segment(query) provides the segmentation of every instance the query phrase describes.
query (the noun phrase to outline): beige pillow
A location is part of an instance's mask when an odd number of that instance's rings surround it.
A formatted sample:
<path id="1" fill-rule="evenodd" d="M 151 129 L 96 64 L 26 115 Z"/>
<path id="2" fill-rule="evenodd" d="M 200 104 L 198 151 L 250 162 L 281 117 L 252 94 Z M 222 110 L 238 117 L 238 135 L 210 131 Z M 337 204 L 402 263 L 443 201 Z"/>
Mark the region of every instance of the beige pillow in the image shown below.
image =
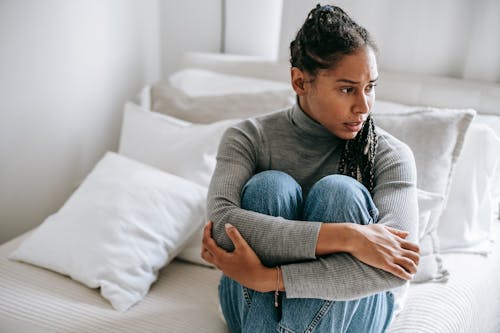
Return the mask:
<path id="1" fill-rule="evenodd" d="M 439 254 L 439 241 L 437 235 L 437 228 L 439 219 L 448 196 L 454 166 L 461 152 L 465 135 L 471 122 L 475 115 L 475 111 L 470 109 L 404 108 L 389 108 L 385 109 L 379 105 L 374 114 L 374 120 L 377 125 L 407 144 L 412 150 L 415 156 L 417 171 L 417 188 L 442 196 L 444 200 L 440 209 L 435 209 L 431 211 L 425 231 L 420 240 L 422 254 L 420 267 L 413 281 L 421 282 L 431 280 L 440 281 L 446 279 L 447 272 L 443 266 Z"/>
<path id="2" fill-rule="evenodd" d="M 172 75 L 168 82 L 159 82 L 151 87 L 151 110 L 194 123 L 210 123 L 226 119 L 247 118 L 285 108 L 292 105 L 295 101 L 295 94 L 288 83 L 236 76 L 201 70 L 185 70 Z"/>

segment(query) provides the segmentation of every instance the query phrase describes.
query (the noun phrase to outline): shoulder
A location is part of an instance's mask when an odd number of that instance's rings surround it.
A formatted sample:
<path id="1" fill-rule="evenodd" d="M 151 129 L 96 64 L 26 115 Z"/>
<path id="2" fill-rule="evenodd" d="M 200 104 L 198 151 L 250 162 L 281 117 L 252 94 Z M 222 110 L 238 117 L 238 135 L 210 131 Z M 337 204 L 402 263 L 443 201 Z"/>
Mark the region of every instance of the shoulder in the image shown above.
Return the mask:
<path id="1" fill-rule="evenodd" d="M 386 156 L 384 155 L 392 156 L 396 156 L 400 155 L 402 157 L 407 157 L 413 159 L 413 153 L 410 147 L 405 143 L 379 127 L 376 127 L 376 129 L 378 140 L 377 155 Z"/>
<path id="2" fill-rule="evenodd" d="M 249 139 L 253 139 L 254 140 L 266 136 L 266 134 L 274 129 L 284 126 L 288 123 L 289 116 L 291 108 L 288 108 L 275 111 L 265 114 L 243 120 L 229 127 L 224 135 L 226 137 L 239 137 L 243 136 Z"/>
<path id="3" fill-rule="evenodd" d="M 408 145 L 395 137 L 386 131 L 376 126 L 376 130 L 378 139 L 377 151 L 375 161 L 376 168 L 378 172 L 391 170 L 392 171 L 404 173 L 413 178 L 416 174 L 415 158 L 411 149 Z"/>

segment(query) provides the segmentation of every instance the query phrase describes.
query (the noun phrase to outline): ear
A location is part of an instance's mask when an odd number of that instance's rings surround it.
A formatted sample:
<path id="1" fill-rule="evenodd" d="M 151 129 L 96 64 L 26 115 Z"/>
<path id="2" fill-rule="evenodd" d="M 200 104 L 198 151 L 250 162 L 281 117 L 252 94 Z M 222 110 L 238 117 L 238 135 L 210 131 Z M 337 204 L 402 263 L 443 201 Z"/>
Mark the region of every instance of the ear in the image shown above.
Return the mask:
<path id="1" fill-rule="evenodd" d="M 302 96 L 306 94 L 307 94 L 308 86 L 310 86 L 305 83 L 308 81 L 308 75 L 303 71 L 296 67 L 292 67 L 291 70 L 291 83 L 294 90 L 298 96 Z"/>

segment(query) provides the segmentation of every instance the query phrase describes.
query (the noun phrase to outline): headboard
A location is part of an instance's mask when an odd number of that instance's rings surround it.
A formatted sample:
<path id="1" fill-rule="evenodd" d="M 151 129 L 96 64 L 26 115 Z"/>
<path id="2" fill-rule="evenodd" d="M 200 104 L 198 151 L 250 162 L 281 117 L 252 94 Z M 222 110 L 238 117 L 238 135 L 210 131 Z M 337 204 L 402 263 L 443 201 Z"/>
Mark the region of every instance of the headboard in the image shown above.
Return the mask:
<path id="1" fill-rule="evenodd" d="M 453 108 L 473 108 L 480 114 L 500 116 L 500 84 L 469 80 L 407 73 L 394 73 L 381 70 L 379 83 L 377 87 L 377 98 L 384 100 L 411 105 L 418 105 Z M 223 73 L 236 75 L 249 76 L 266 79 L 289 82 L 290 76 L 289 70 L 290 66 L 288 62 L 275 62 L 256 57 L 239 55 L 191 52 L 185 54 L 182 60 L 181 68 L 197 68 L 217 71 Z"/>

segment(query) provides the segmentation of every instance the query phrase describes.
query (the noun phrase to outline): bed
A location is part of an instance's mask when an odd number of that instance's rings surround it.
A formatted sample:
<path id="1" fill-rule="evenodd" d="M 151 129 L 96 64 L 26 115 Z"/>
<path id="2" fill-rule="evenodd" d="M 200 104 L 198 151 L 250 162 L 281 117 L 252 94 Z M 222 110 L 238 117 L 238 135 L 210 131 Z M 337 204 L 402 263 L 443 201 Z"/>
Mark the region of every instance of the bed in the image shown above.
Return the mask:
<path id="1" fill-rule="evenodd" d="M 170 82 L 145 87 L 137 98 L 126 104 L 118 153 L 106 153 L 106 165 L 101 161 L 56 216 L 50 217 L 39 227 L 0 246 L 0 327 L 6 332 L 228 332 L 218 306 L 217 287 L 221 272 L 202 263 L 199 253 L 200 228 L 203 224 L 203 201 L 213 165 L 217 142 L 224 128 L 253 113 L 284 107 L 293 101 L 294 96 L 287 87 L 288 65 L 249 57 L 217 54 L 189 53 L 184 58 L 181 70 L 170 77 Z M 456 140 L 444 146 L 437 159 L 449 154 L 448 160 L 427 165 L 435 173 L 445 173 L 441 180 L 427 179 L 419 196 L 420 225 L 419 233 L 424 251 L 419 276 L 410 284 L 404 308 L 393 321 L 388 332 L 500 332 L 500 287 L 495 278 L 500 275 L 500 253 L 498 207 L 500 139 L 500 85 L 406 74 L 382 72 L 378 98 L 385 101 L 377 105 L 379 123 L 394 127 L 417 148 L 430 144 L 422 138 L 430 135 L 408 136 L 431 117 L 440 128 L 452 122 L 449 131 L 429 131 Z M 91 219 L 82 210 L 89 207 L 76 200 L 83 197 L 89 202 L 98 197 L 100 215 L 93 215 L 92 234 L 81 228 L 82 221 L 88 224 Z M 149 220 L 180 219 L 190 221 L 165 230 L 156 224 L 138 227 L 137 222 L 145 215 Z M 135 216 L 133 222 L 122 216 L 119 191 L 134 193 L 125 199 L 137 206 L 125 211 Z M 139 275 L 144 288 L 125 297 L 122 286 L 135 283 Z M 135 261 L 139 255 L 142 271 L 136 272 L 117 263 Z M 169 207 L 145 204 L 144 200 L 159 200 L 166 197 L 173 201 Z M 112 197 L 113 208 L 101 206 L 104 197 Z M 79 213 L 73 224 L 60 222 L 74 216 L 75 209 Z M 157 169 L 170 172 L 183 179 L 167 177 Z M 124 185 L 123 177 L 134 178 L 134 185 Z M 99 277 L 96 282 L 89 276 L 94 267 Z M 121 289 L 101 281 L 114 280 Z M 164 215 L 166 208 L 176 211 L 174 215 Z M 162 244 L 159 257 L 151 255 Z M 120 260 L 96 262 L 114 256 Z M 108 266 L 116 267 L 111 272 L 102 273 Z M 110 224 L 111 214 L 121 215 Z M 258 102 L 258 111 L 247 106 Z M 130 254 L 127 244 L 137 248 Z M 471 108 L 475 110 L 452 111 L 459 108 Z M 132 275 L 122 279 L 116 273 Z M 122 229 L 112 236 L 117 225 Z M 64 260 L 70 260 L 64 265 L 57 265 Z M 159 150 L 167 155 L 159 158 Z M 196 205 L 190 201 L 200 197 Z M 144 168 L 135 161 L 149 165 Z M 428 175 L 422 174 L 422 183 Z"/>

